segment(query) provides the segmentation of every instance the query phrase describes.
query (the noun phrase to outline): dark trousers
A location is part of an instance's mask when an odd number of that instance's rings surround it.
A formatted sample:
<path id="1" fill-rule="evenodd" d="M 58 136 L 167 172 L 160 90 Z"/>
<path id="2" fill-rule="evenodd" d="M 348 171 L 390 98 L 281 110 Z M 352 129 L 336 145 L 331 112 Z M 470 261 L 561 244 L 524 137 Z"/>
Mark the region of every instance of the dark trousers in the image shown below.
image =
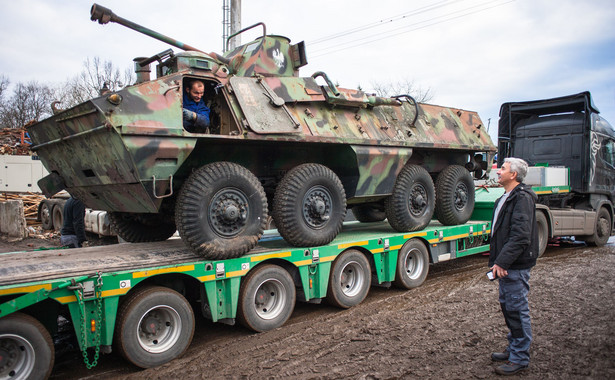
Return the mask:
<path id="1" fill-rule="evenodd" d="M 507 336 L 509 344 L 507 350 L 509 353 L 509 361 L 517 364 L 528 365 L 530 357 L 530 346 L 532 339 L 532 333 L 529 309 L 528 297 L 529 289 L 530 269 L 514 270 L 509 269 L 506 277 L 499 279 L 499 300 L 506 323 L 510 331 Z"/>
<path id="2" fill-rule="evenodd" d="M 76 235 L 62 235 L 60 238 L 61 245 L 70 248 L 78 248 L 82 246 L 80 245 L 79 240 Z"/>

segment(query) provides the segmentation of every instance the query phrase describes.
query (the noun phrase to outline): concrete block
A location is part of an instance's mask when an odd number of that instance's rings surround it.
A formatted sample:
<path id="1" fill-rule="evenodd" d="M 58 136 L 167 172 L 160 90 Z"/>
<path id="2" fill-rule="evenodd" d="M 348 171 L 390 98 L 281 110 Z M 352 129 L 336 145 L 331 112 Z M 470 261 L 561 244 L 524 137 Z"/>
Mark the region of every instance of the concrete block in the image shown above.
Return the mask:
<path id="1" fill-rule="evenodd" d="M 22 239 L 27 236 L 26 223 L 24 213 L 23 200 L 9 200 L 7 201 L 0 202 L 0 233 L 8 235 L 10 237 Z"/>

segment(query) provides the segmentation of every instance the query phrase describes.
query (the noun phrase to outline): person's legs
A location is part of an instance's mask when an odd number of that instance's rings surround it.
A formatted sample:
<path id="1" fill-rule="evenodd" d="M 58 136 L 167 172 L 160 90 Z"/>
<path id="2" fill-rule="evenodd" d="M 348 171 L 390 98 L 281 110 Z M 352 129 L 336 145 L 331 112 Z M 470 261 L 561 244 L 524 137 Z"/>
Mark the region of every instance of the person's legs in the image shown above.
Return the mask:
<path id="1" fill-rule="evenodd" d="M 532 339 L 532 334 L 528 300 L 530 269 L 524 270 L 508 270 L 508 275 L 500 280 L 500 300 L 502 311 L 504 315 L 506 323 L 510 331 L 508 335 L 509 345 L 507 349 L 510 353 L 509 357 L 509 361 L 513 363 L 525 366 L 529 365 L 530 354 L 529 350 Z"/>
<path id="2" fill-rule="evenodd" d="M 66 246 L 70 248 L 78 248 L 79 246 L 79 241 L 76 235 L 62 235 L 60 238 L 60 242 L 62 246 Z"/>

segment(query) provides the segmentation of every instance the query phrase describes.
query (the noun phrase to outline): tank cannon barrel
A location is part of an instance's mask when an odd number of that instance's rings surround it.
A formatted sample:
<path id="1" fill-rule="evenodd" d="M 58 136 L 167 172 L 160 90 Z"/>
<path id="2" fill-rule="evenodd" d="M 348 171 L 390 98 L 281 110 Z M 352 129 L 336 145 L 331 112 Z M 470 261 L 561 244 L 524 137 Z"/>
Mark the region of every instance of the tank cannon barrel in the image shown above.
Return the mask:
<path id="1" fill-rule="evenodd" d="M 111 10 L 98 4 L 94 3 L 91 8 L 90 12 L 92 21 L 98 21 L 99 24 L 106 24 L 110 22 L 114 22 L 141 33 L 186 51 L 195 51 L 210 55 L 213 58 L 228 65 L 228 59 L 216 53 L 207 53 L 190 45 L 164 35 L 153 30 L 142 26 L 131 21 L 118 16 Z"/>

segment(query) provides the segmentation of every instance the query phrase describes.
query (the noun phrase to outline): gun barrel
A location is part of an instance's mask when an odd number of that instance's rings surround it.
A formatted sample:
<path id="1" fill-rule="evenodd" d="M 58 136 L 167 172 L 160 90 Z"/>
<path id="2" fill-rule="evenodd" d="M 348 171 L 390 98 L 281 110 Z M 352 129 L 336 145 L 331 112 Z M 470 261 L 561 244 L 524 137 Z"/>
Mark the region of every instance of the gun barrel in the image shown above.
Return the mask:
<path id="1" fill-rule="evenodd" d="M 114 22 L 161 41 L 186 51 L 194 51 L 206 53 L 196 48 L 172 38 L 166 36 L 148 28 L 142 26 L 116 15 L 109 9 L 94 3 L 91 8 L 91 20 L 96 21 L 100 24 L 106 24 L 110 22 Z"/>

